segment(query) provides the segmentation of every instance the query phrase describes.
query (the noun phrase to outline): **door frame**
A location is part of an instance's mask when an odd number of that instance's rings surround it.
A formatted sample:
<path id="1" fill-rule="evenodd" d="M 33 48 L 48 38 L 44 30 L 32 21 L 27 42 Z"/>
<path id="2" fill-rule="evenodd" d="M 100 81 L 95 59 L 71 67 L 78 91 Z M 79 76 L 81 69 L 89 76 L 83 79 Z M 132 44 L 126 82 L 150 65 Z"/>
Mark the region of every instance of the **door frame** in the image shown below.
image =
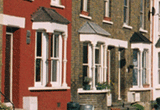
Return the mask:
<path id="1" fill-rule="evenodd" d="M 13 102 L 12 99 L 12 87 L 13 89 L 12 85 L 13 79 L 12 81 L 13 73 L 13 33 L 7 32 L 6 31 L 6 35 L 10 35 L 11 39 L 10 37 L 11 42 L 10 40 L 11 44 L 9 45 L 11 45 L 10 50 L 10 101 Z"/>

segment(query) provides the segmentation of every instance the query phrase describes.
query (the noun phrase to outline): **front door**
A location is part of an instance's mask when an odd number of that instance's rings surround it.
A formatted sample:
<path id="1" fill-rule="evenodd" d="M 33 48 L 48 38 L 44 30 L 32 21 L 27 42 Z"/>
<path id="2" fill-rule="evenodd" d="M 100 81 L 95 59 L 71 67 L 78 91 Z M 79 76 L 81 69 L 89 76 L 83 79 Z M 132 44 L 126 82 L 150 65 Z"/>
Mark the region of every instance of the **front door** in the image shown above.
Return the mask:
<path id="1" fill-rule="evenodd" d="M 8 98 L 11 102 L 12 100 L 12 78 L 11 80 L 12 76 L 12 48 L 13 42 L 12 38 L 13 40 L 12 33 L 7 33 L 6 36 L 6 41 L 5 56 L 5 84 L 4 93 L 7 98 L 6 97 L 4 101 L 6 102 L 10 102 L 6 99 Z"/>

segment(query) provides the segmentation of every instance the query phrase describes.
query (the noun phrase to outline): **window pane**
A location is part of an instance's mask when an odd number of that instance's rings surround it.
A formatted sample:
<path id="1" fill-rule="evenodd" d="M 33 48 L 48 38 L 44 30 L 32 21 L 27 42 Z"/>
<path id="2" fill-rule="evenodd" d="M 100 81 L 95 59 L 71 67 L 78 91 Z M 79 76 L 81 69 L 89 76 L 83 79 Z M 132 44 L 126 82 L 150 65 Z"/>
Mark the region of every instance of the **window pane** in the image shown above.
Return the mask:
<path id="1" fill-rule="evenodd" d="M 37 46 L 36 44 L 37 48 L 37 56 L 41 56 L 42 50 L 42 32 L 37 32 Z"/>
<path id="2" fill-rule="evenodd" d="M 134 67 L 138 67 L 138 57 L 137 54 L 138 56 L 138 51 L 137 50 L 133 50 L 133 63 Z"/>
<path id="3" fill-rule="evenodd" d="M 85 84 L 84 81 L 85 76 L 87 76 L 88 68 L 88 66 L 83 66 L 83 86 Z"/>
<path id="4" fill-rule="evenodd" d="M 146 70 L 145 67 L 142 71 L 142 84 L 146 84 L 147 83 L 146 80 Z"/>
<path id="5" fill-rule="evenodd" d="M 98 64 L 100 63 L 100 58 L 98 57 L 100 57 L 99 53 L 100 55 L 99 51 L 100 53 L 99 49 L 95 49 L 95 63 Z"/>
<path id="6" fill-rule="evenodd" d="M 36 59 L 36 82 L 40 82 L 41 80 L 41 73 L 42 63 L 41 59 Z"/>
<path id="7" fill-rule="evenodd" d="M 83 63 L 88 63 L 88 47 L 89 46 L 85 45 L 83 47 Z"/>
<path id="8" fill-rule="evenodd" d="M 127 14 L 127 7 L 124 7 L 124 21 L 126 24 Z"/>
<path id="9" fill-rule="evenodd" d="M 141 0 L 140 9 L 141 12 L 143 9 L 143 0 Z"/>
<path id="10" fill-rule="evenodd" d="M 138 69 L 134 68 L 133 71 L 133 85 L 138 85 Z"/>
<path id="11" fill-rule="evenodd" d="M 143 25 L 143 14 L 141 12 L 140 17 L 140 27 L 144 26 Z"/>
<path id="12" fill-rule="evenodd" d="M 127 6 L 127 0 L 124 0 L 124 5 Z"/>
<path id="13" fill-rule="evenodd" d="M 59 55 L 59 35 L 58 34 L 54 36 L 54 57 L 58 57 Z"/>
<path id="14" fill-rule="evenodd" d="M 58 63 L 57 62 L 59 61 L 55 60 L 52 60 L 52 82 L 56 82 L 57 80 L 57 65 Z"/>
<path id="15" fill-rule="evenodd" d="M 97 85 L 98 82 L 101 82 L 99 80 L 100 68 L 97 64 L 95 67 L 95 84 Z"/>

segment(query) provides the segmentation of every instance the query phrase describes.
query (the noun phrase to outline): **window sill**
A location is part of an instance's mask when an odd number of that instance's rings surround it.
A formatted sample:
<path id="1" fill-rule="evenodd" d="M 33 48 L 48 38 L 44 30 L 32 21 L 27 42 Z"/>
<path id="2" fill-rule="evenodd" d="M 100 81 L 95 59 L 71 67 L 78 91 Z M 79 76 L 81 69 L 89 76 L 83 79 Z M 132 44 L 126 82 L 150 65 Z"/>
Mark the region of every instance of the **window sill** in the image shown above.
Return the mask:
<path id="1" fill-rule="evenodd" d="M 160 86 L 158 86 L 154 88 L 157 90 L 160 90 Z"/>
<path id="2" fill-rule="evenodd" d="M 131 29 L 130 30 L 134 27 L 128 25 L 125 23 L 124 23 L 122 27 L 127 29 Z"/>
<path id="3" fill-rule="evenodd" d="M 113 22 L 111 21 L 103 20 L 102 22 L 107 24 L 111 24 L 112 26 Z"/>
<path id="4" fill-rule="evenodd" d="M 103 90 L 83 90 L 83 88 L 79 88 L 78 91 L 79 94 L 86 93 L 106 93 L 111 91 L 109 89 Z"/>
<path id="5" fill-rule="evenodd" d="M 90 19 L 92 19 L 92 17 L 81 14 L 79 16 L 83 18 Z"/>
<path id="6" fill-rule="evenodd" d="M 28 90 L 32 91 L 36 90 L 34 91 L 47 90 L 65 90 L 70 89 L 70 87 L 66 87 L 60 86 L 62 87 L 29 87 Z"/>
<path id="7" fill-rule="evenodd" d="M 51 6 L 64 9 L 66 7 L 63 5 L 56 4 L 51 2 L 50 6 L 51 4 Z"/>
<path id="8" fill-rule="evenodd" d="M 139 31 L 144 33 L 148 33 L 148 31 L 141 28 L 140 27 Z"/>
<path id="9" fill-rule="evenodd" d="M 138 88 L 131 88 L 128 90 L 133 91 L 145 91 L 152 90 L 152 88 L 151 87 L 147 88 L 140 88 L 136 87 Z"/>

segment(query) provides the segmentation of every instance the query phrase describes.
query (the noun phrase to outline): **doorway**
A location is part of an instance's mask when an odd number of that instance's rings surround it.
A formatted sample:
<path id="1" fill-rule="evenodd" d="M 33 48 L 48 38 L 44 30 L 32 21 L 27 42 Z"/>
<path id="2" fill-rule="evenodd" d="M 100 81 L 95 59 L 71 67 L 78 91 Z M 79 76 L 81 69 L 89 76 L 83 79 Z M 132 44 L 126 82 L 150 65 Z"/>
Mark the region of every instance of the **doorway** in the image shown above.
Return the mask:
<path id="1" fill-rule="evenodd" d="M 12 56 L 13 50 L 13 34 L 11 33 L 6 33 L 6 41 L 5 48 L 6 46 L 5 51 L 5 82 L 4 93 L 7 98 L 4 99 L 4 102 L 9 102 L 9 99 L 12 103 L 12 64 L 13 66 L 12 62 L 12 58 L 13 54 Z"/>

